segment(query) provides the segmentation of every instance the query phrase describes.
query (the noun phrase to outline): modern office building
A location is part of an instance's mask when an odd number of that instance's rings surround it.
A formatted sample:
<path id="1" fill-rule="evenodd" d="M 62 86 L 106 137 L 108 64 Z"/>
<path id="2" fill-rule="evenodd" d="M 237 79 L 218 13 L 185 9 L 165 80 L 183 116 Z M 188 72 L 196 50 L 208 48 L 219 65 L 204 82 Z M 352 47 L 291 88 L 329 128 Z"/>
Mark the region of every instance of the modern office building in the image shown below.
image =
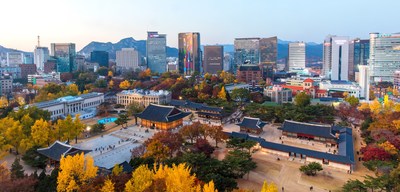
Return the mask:
<path id="1" fill-rule="evenodd" d="M 117 104 L 123 105 L 126 106 L 133 103 L 136 103 L 141 106 L 147 107 L 150 103 L 164 105 L 170 103 L 172 97 L 171 92 L 162 90 L 157 91 L 147 90 L 135 89 L 133 90 L 128 90 L 120 91 L 122 92 L 116 94 L 117 98 Z"/>
<path id="2" fill-rule="evenodd" d="M 389 82 L 393 82 L 393 77 L 396 70 L 400 69 L 400 33 L 390 34 L 370 33 L 370 55 L 369 53 L 370 77 L 372 82 L 381 82 L 385 81 Z"/>
<path id="3" fill-rule="evenodd" d="M 268 78 L 273 79 L 274 69 L 277 69 L 277 37 L 275 36 L 273 37 L 266 38 L 262 38 L 259 40 L 260 58 L 260 64 L 262 69 L 263 75 L 264 78 Z"/>
<path id="4" fill-rule="evenodd" d="M 204 60 L 203 64 L 204 69 L 204 73 L 215 74 L 217 74 L 218 71 L 222 71 L 223 70 L 224 62 L 224 55 L 223 46 L 217 45 L 213 46 L 204 46 Z"/>
<path id="5" fill-rule="evenodd" d="M 158 34 L 158 32 L 148 32 L 147 39 L 146 55 L 147 63 L 147 67 L 153 72 L 162 73 L 166 72 L 167 68 L 166 51 L 166 35 L 164 34 Z"/>
<path id="6" fill-rule="evenodd" d="M 288 66 L 289 72 L 295 72 L 304 70 L 306 65 L 306 44 L 303 42 L 297 42 L 293 43 L 289 43 L 288 62 Z"/>
<path id="7" fill-rule="evenodd" d="M 189 32 L 187 33 L 179 33 L 178 37 L 179 43 L 178 41 L 179 53 L 178 64 L 180 73 L 186 76 L 192 75 L 195 71 L 201 73 L 202 71 L 202 54 L 200 46 L 200 33 L 196 32 Z"/>
<path id="8" fill-rule="evenodd" d="M 238 82 L 244 82 L 248 84 L 252 83 L 253 84 L 257 84 L 261 79 L 262 81 L 262 73 L 259 65 L 249 64 L 245 64 L 247 65 L 242 65 L 238 66 L 237 73 L 236 77 Z"/>
<path id="9" fill-rule="evenodd" d="M 122 50 L 117 51 L 116 54 L 116 63 L 117 71 L 129 70 L 133 71 L 137 69 L 139 69 L 140 58 L 139 53 L 136 49 L 132 48 L 122 48 Z"/>
<path id="10" fill-rule="evenodd" d="M 353 58 L 353 66 L 355 78 L 356 82 L 358 79 L 359 74 L 359 70 L 360 68 L 358 66 L 368 65 L 369 56 L 369 52 L 370 46 L 369 40 L 370 39 L 366 40 L 355 39 L 353 42 L 354 51 Z"/>
<path id="11" fill-rule="evenodd" d="M 12 77 L 7 75 L 8 76 L 4 76 L 0 78 L 0 95 L 2 96 L 6 96 L 12 93 L 13 89 L 13 79 Z"/>
<path id="12" fill-rule="evenodd" d="M 367 65 L 358 65 L 358 69 L 359 73 L 358 83 L 361 88 L 360 95 L 360 97 L 366 99 L 364 100 L 369 101 L 369 97 L 370 81 L 370 75 L 369 66 Z"/>
<path id="13" fill-rule="evenodd" d="M 76 70 L 76 65 L 75 61 L 76 57 L 76 53 L 75 44 L 73 43 L 52 43 L 51 46 L 51 56 L 53 56 L 56 60 L 56 68 L 57 72 L 62 72 L 60 73 L 67 72 L 71 72 Z"/>
<path id="14" fill-rule="evenodd" d="M 323 67 L 321 72 L 321 76 L 322 76 L 326 79 L 330 79 L 331 75 L 331 69 L 332 63 L 331 65 L 332 51 L 332 37 L 335 37 L 331 35 L 328 35 L 325 39 L 323 45 Z"/>
<path id="15" fill-rule="evenodd" d="M 20 64 L 19 66 L 21 70 L 21 78 L 26 79 L 28 78 L 28 75 L 32 74 L 36 74 L 37 70 L 37 68 L 35 64 Z"/>
<path id="16" fill-rule="evenodd" d="M 234 43 L 234 47 L 235 51 L 234 56 L 235 63 L 234 66 L 234 72 L 240 65 L 247 64 L 252 64 L 259 65 L 260 61 L 260 38 L 235 38 Z"/>
<path id="17" fill-rule="evenodd" d="M 49 58 L 49 49 L 46 47 L 36 47 L 34 51 L 34 64 L 36 64 L 38 72 L 39 71 L 43 71 L 44 69 L 44 64 Z"/>
<path id="18" fill-rule="evenodd" d="M 108 62 L 109 64 L 109 53 L 106 51 L 92 51 L 90 55 L 90 61 L 92 62 L 96 62 L 101 67 L 107 67 L 107 68 L 109 67 Z"/>
<path id="19" fill-rule="evenodd" d="M 13 67 L 17 66 L 24 63 L 24 54 L 20 52 L 7 52 L 6 57 L 7 55 L 6 62 L 6 66 Z"/>
<path id="20" fill-rule="evenodd" d="M 331 56 L 331 80 L 344 81 L 348 81 L 349 69 L 349 37 L 332 37 Z"/>
<path id="21" fill-rule="evenodd" d="M 288 88 L 284 88 L 284 87 L 277 85 L 273 85 L 275 86 L 269 86 L 264 89 L 264 96 L 267 96 L 271 98 L 271 101 L 279 104 L 291 102 L 292 100 L 292 90 Z"/>

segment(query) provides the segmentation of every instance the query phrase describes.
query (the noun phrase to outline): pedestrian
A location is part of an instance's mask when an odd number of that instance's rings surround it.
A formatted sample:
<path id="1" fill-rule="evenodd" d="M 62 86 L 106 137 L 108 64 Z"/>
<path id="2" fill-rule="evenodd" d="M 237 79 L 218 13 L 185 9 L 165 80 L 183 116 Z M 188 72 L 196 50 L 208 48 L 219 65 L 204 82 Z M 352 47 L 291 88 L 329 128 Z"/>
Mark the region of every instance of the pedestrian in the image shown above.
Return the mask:
<path id="1" fill-rule="evenodd" d="M 313 190 L 313 186 L 311 186 L 310 189 L 311 192 Z"/>
<path id="2" fill-rule="evenodd" d="M 282 192 L 284 192 L 284 187 L 282 187 Z"/>

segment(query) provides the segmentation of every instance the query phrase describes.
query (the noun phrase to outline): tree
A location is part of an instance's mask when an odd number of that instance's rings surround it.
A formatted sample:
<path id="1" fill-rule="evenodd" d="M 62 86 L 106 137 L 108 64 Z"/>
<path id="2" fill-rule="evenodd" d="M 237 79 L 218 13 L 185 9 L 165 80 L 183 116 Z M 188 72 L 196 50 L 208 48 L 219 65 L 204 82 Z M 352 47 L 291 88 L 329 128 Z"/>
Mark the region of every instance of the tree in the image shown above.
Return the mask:
<path id="1" fill-rule="evenodd" d="M 249 154 L 251 154 L 251 148 L 252 148 L 258 143 L 255 141 L 251 140 L 247 140 L 239 138 L 230 138 L 227 142 L 227 148 L 231 148 L 243 151 L 243 149 L 247 149 Z"/>
<path id="2" fill-rule="evenodd" d="M 355 191 L 362 192 L 367 192 L 367 189 L 363 182 L 362 182 L 357 179 L 358 180 L 348 180 L 345 185 L 344 184 L 342 188 L 344 192 L 351 192 Z"/>
<path id="3" fill-rule="evenodd" d="M 261 191 L 262 192 L 278 192 L 277 186 L 273 183 L 269 184 L 268 185 L 267 181 L 264 181 Z"/>
<path id="4" fill-rule="evenodd" d="M 73 122 L 73 136 L 75 137 L 75 141 L 77 144 L 77 138 L 84 130 L 86 126 L 81 122 L 80 118 L 80 114 L 76 114 L 75 117 L 75 118 Z"/>
<path id="5" fill-rule="evenodd" d="M 311 98 L 311 97 L 304 92 L 299 92 L 301 93 L 298 93 L 294 99 L 295 105 L 300 107 L 304 107 L 309 105 L 311 101 L 310 102 Z"/>
<path id="6" fill-rule="evenodd" d="M 388 141 L 385 141 L 385 142 L 378 145 L 378 146 L 382 148 L 387 152 L 392 155 L 394 155 L 398 153 L 398 151 L 395 146 Z"/>
<path id="7" fill-rule="evenodd" d="M 115 191 L 114 184 L 111 180 L 112 179 L 106 179 L 103 186 L 100 190 L 100 192 L 113 192 Z"/>
<path id="8" fill-rule="evenodd" d="M 203 153 L 208 156 L 209 156 L 214 152 L 214 148 L 211 146 L 207 140 L 202 138 L 198 138 L 196 141 L 195 145 L 194 145 L 197 152 Z"/>
<path id="9" fill-rule="evenodd" d="M 181 130 L 179 130 L 179 133 L 186 139 L 190 139 L 191 143 L 193 144 L 195 139 L 199 138 L 202 134 L 204 131 L 202 124 L 198 122 L 195 122 L 190 125 L 187 125 L 183 126 Z"/>
<path id="10" fill-rule="evenodd" d="M 152 157 L 154 158 L 156 162 L 160 162 L 169 157 L 170 151 L 169 147 L 165 146 L 158 140 L 152 140 L 151 142 L 146 145 L 147 149 L 143 157 Z"/>
<path id="11" fill-rule="evenodd" d="M 382 112 L 382 108 L 383 108 L 381 103 L 376 99 L 374 99 L 373 102 L 372 102 L 369 104 L 370 110 L 373 114 L 376 114 L 380 112 L 381 110 Z"/>
<path id="12" fill-rule="evenodd" d="M 232 172 L 235 178 L 241 178 L 252 170 L 257 167 L 256 163 L 252 161 L 251 156 L 251 155 L 246 152 L 244 152 L 236 149 L 232 151 L 229 151 L 223 162 Z"/>
<path id="13" fill-rule="evenodd" d="M 123 80 L 125 81 L 122 81 L 119 85 L 120 88 L 125 90 L 129 88 L 131 86 L 129 81 L 127 80 Z"/>
<path id="14" fill-rule="evenodd" d="M 361 152 L 363 152 L 363 159 L 364 161 L 377 160 L 385 161 L 390 159 L 391 157 L 391 155 L 382 148 L 377 147 L 370 145 L 368 145 L 368 146 L 361 149 Z"/>
<path id="15" fill-rule="evenodd" d="M 148 146 L 152 141 L 157 140 L 165 146 L 167 146 L 169 149 L 169 154 L 172 158 L 173 153 L 178 152 L 181 148 L 182 144 L 184 141 L 181 134 L 177 133 L 168 132 L 166 131 L 161 131 L 163 132 L 158 132 L 154 134 L 152 138 L 147 140 L 145 143 L 145 146 Z"/>
<path id="16" fill-rule="evenodd" d="M 358 105 L 359 103 L 359 99 L 352 95 L 347 97 L 344 99 L 344 100 L 350 104 L 350 105 L 354 107 Z"/>
<path id="17" fill-rule="evenodd" d="M 144 109 L 144 107 L 139 104 L 140 103 L 134 102 L 130 104 L 126 107 L 128 116 L 132 116 L 143 111 Z"/>
<path id="18" fill-rule="evenodd" d="M 219 191 L 215 189 L 214 183 L 215 182 L 211 181 L 210 182 L 205 184 L 203 187 L 203 192 L 217 192 Z"/>
<path id="19" fill-rule="evenodd" d="M 227 95 L 224 85 L 219 92 L 218 94 L 218 98 L 219 98 L 226 101 L 227 99 Z"/>
<path id="20" fill-rule="evenodd" d="M 72 119 L 71 115 L 70 114 L 63 120 L 61 119 L 57 120 L 57 122 L 55 126 L 57 131 L 58 131 L 58 140 L 68 140 L 68 143 L 75 135 L 74 136 L 75 127 L 74 122 Z"/>
<path id="21" fill-rule="evenodd" d="M 119 115 L 116 121 L 113 122 L 118 125 L 122 125 L 123 128 L 125 123 L 126 124 L 127 124 L 129 119 L 128 120 L 128 116 L 125 114 L 119 114 Z"/>
<path id="22" fill-rule="evenodd" d="M 114 175 L 115 176 L 120 174 L 120 172 L 121 174 L 123 170 L 123 166 L 121 165 L 116 164 L 112 170 L 112 175 Z"/>
<path id="23" fill-rule="evenodd" d="M 11 167 L 11 171 L 10 169 L 11 175 L 11 179 L 13 179 L 14 180 L 23 178 L 25 176 L 23 167 L 20 163 L 20 159 L 19 158 L 15 158 L 15 159 Z"/>
<path id="24" fill-rule="evenodd" d="M 315 176 L 316 175 L 318 171 L 322 171 L 323 169 L 321 164 L 316 162 L 312 162 L 307 165 L 304 165 L 299 168 L 299 170 L 307 175 L 311 176 Z"/>
<path id="25" fill-rule="evenodd" d="M 43 146 L 48 145 L 53 141 L 56 139 L 56 135 L 53 131 L 49 123 L 46 121 L 42 119 L 38 120 L 36 120 L 34 124 L 31 128 L 31 138 L 34 145 L 39 146 Z"/>
<path id="26" fill-rule="evenodd" d="M 215 140 L 215 147 L 218 147 L 218 143 L 224 141 L 222 140 L 226 139 L 226 137 L 225 132 L 224 134 L 222 126 L 207 126 L 207 135 L 211 137 L 211 138 Z"/>
<path id="27" fill-rule="evenodd" d="M 111 89 L 115 88 L 114 87 L 114 81 L 112 80 L 110 80 L 108 84 L 108 88 Z"/>
<path id="28" fill-rule="evenodd" d="M 8 144 L 9 144 L 15 148 L 17 154 L 19 153 L 19 149 L 25 149 L 29 148 L 25 145 L 24 147 L 24 144 L 28 144 L 26 142 L 26 136 L 23 131 L 23 129 L 19 122 L 20 121 L 14 121 L 13 119 L 6 117 L 8 118 L 3 119 L 5 124 L 2 124 L 2 122 L 0 122 L 0 126 L 2 125 L 7 127 L 4 134 Z"/>
<path id="29" fill-rule="evenodd" d="M 248 89 L 242 88 L 238 88 L 240 89 L 233 89 L 231 95 L 230 95 L 233 100 L 236 101 L 242 102 L 248 100 L 250 97 L 250 91 Z"/>
<path id="30" fill-rule="evenodd" d="M 71 192 L 79 189 L 83 185 L 87 183 L 95 177 L 96 177 L 98 168 L 94 164 L 94 159 L 89 155 L 86 156 L 83 153 L 72 156 L 61 157 L 60 164 L 60 171 L 57 178 L 57 192 L 64 191 Z"/>
<path id="31" fill-rule="evenodd" d="M 142 192 L 148 189 L 153 183 L 153 179 L 154 173 L 145 165 L 141 165 L 133 172 L 132 177 L 126 184 L 125 191 L 128 192 Z"/>

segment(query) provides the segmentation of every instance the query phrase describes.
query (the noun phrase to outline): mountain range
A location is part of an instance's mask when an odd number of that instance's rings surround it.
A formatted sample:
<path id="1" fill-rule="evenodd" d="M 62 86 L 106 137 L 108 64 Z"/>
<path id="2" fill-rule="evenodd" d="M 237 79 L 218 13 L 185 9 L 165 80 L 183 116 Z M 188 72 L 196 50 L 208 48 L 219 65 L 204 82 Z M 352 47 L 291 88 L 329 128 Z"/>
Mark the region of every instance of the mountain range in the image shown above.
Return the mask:
<path id="1" fill-rule="evenodd" d="M 80 50 L 77 54 L 89 55 L 94 50 L 108 51 L 110 55 L 110 59 L 116 59 L 116 51 L 120 50 L 123 48 L 133 48 L 137 49 L 142 56 L 146 56 L 146 40 L 136 40 L 131 37 L 121 39 L 118 43 L 105 42 L 99 42 L 93 41 Z M 306 44 L 306 55 L 307 59 L 322 59 L 323 45 L 311 42 Z M 278 59 L 282 59 L 287 58 L 288 54 L 288 44 L 292 41 L 286 41 L 278 39 Z M 167 46 L 167 57 L 178 57 L 178 49 L 176 48 Z M 234 44 L 221 44 L 224 48 L 224 52 L 234 52 Z M 0 53 L 13 52 L 24 52 L 18 50 L 6 48 L 0 45 Z"/>

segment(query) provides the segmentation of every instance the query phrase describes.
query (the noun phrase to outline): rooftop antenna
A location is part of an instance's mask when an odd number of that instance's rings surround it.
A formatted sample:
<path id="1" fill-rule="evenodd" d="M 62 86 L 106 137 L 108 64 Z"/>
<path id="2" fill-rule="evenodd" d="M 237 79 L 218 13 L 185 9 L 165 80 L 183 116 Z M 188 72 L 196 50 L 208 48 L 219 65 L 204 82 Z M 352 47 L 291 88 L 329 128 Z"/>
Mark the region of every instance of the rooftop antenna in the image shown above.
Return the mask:
<path id="1" fill-rule="evenodd" d="M 38 43 L 37 47 L 40 47 L 40 36 L 37 36 Z"/>

